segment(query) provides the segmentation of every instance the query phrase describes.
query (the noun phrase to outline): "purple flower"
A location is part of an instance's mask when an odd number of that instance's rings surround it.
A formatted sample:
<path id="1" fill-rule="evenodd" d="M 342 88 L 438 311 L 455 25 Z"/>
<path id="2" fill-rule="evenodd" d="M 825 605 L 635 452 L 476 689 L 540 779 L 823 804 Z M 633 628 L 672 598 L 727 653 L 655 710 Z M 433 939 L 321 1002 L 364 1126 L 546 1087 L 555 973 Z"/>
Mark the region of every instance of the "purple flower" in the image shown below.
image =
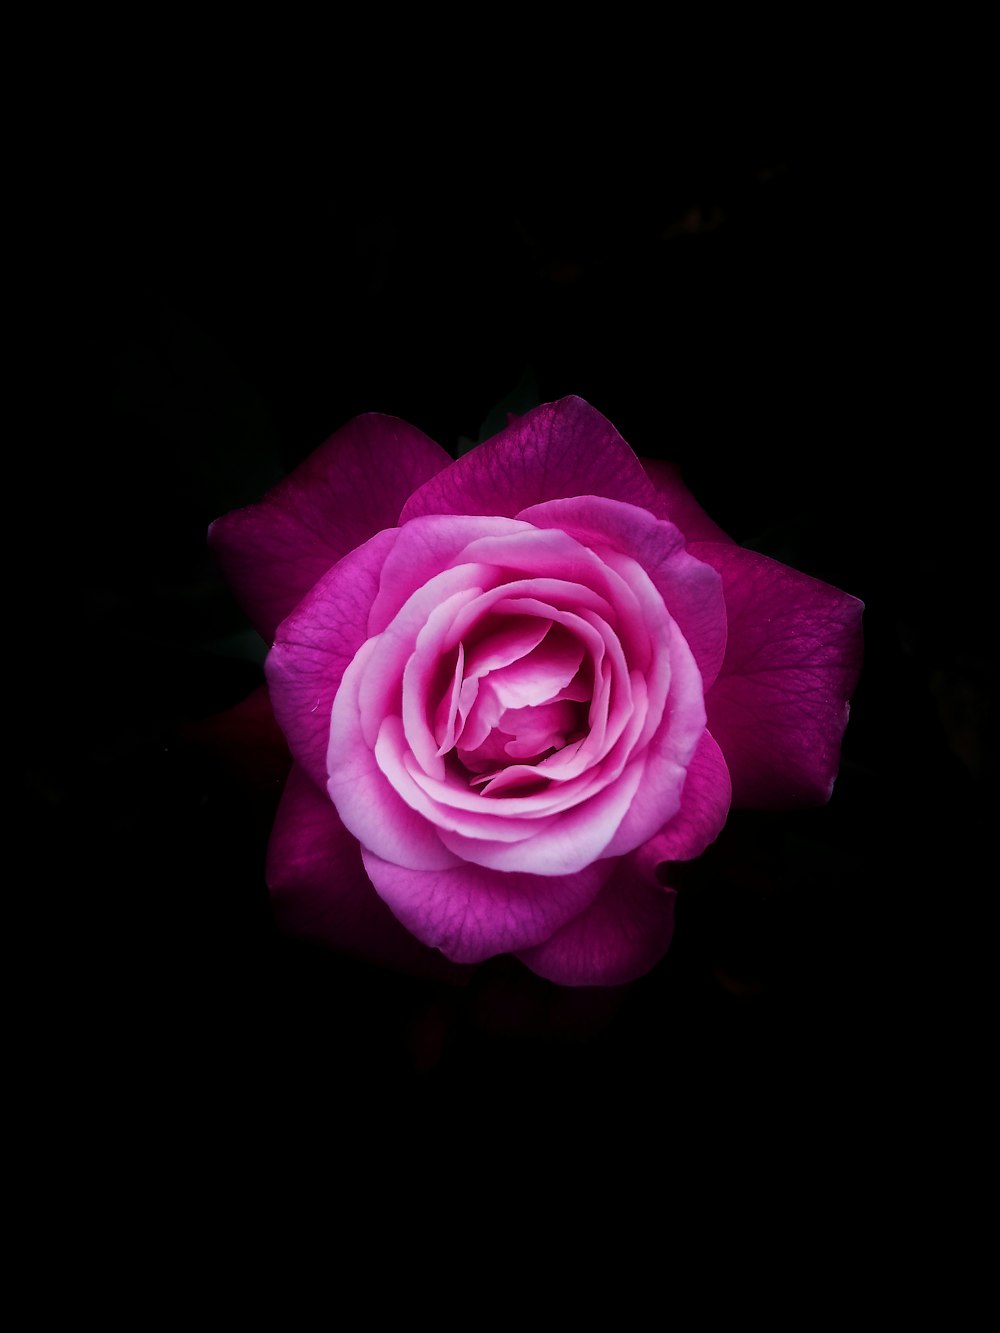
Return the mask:
<path id="1" fill-rule="evenodd" d="M 265 666 L 273 708 L 295 761 L 271 836 L 267 873 L 281 925 L 389 964 L 420 970 L 514 953 L 534 972 L 566 985 L 615 985 L 642 975 L 664 955 L 674 926 L 668 863 L 695 858 L 720 834 L 732 803 L 767 809 L 821 803 L 830 798 L 862 650 L 859 600 L 733 543 L 703 512 L 669 466 L 640 461 L 607 420 L 579 398 L 535 408 L 456 463 L 413 426 L 375 413 L 348 423 L 258 504 L 218 519 L 209 534 L 226 576 L 271 650 Z"/>

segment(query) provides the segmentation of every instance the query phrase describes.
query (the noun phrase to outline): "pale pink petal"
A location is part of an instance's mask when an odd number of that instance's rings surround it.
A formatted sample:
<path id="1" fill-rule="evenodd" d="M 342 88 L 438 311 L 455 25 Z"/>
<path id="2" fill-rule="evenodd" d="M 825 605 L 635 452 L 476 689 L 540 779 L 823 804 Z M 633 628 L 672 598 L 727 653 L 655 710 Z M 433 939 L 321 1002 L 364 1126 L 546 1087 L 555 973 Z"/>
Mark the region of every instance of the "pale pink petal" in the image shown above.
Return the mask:
<path id="1" fill-rule="evenodd" d="M 530 756 L 539 752 L 535 750 L 508 749 L 508 744 L 516 739 L 513 727 L 527 718 L 541 704 L 546 704 L 575 680 L 584 654 L 584 646 L 559 627 L 557 633 L 548 633 L 552 622 L 539 618 L 534 623 L 545 627 L 547 637 L 534 650 L 519 660 L 491 670 L 479 684 L 467 711 L 467 722 L 460 739 L 459 754 L 463 762 L 476 764 L 487 757 L 501 764 L 508 755 Z M 575 719 L 576 714 L 569 704 L 559 710 L 558 716 Z M 503 738 L 497 738 L 494 728 L 503 731 Z M 536 720 L 532 734 L 539 728 Z"/>
<path id="2" fill-rule="evenodd" d="M 675 893 L 642 871 L 634 854 L 615 861 L 614 873 L 588 908 L 535 948 L 517 951 L 518 958 L 535 973 L 563 986 L 605 986 L 625 984 L 647 973 L 666 953 L 673 935 Z"/>
<path id="3" fill-rule="evenodd" d="M 646 579 L 651 582 L 692 649 L 707 688 L 716 677 L 723 661 L 726 641 L 726 611 L 721 580 L 714 569 L 684 549 L 683 533 L 673 523 L 654 517 L 644 509 L 599 497 L 584 496 L 550 502 L 521 511 L 519 518 L 545 528 L 556 527 L 576 538 L 579 542 L 600 548 L 607 544 L 633 563 L 602 554 L 604 562 L 630 584 L 645 609 L 649 603 L 645 590 Z"/>
<path id="4" fill-rule="evenodd" d="M 506 536 L 528 530 L 528 525 L 505 518 L 459 515 L 437 515 L 408 521 L 400 532 L 399 539 L 382 572 L 381 585 L 371 611 L 369 634 L 381 633 L 411 597 L 432 578 L 458 564 L 468 564 L 472 558 L 464 556 L 465 548 L 476 539 L 493 536 Z"/>
<path id="5" fill-rule="evenodd" d="M 226 514 L 210 526 L 209 540 L 229 585 L 256 628 L 270 642 L 275 628 L 332 565 L 381 530 L 395 526 L 403 506 L 412 492 L 450 464 L 449 455 L 420 431 L 397 418 L 372 413 L 351 420 L 254 505 Z"/>
<path id="6" fill-rule="evenodd" d="M 463 689 L 461 703 L 464 707 L 465 717 L 459 743 L 459 754 L 478 752 L 487 741 L 494 728 L 498 725 L 500 716 L 503 710 L 489 677 L 479 680 L 467 680 Z"/>
<path id="7" fill-rule="evenodd" d="M 402 713 L 402 677 L 421 630 L 431 622 L 444 626 L 439 641 L 441 654 L 447 654 L 473 631 L 479 632 L 488 617 L 515 617 L 520 621 L 536 617 L 546 622 L 556 621 L 584 639 L 600 655 L 605 650 L 601 637 L 583 617 L 560 609 L 567 604 L 579 606 L 584 616 L 592 609 L 609 610 L 604 600 L 587 588 L 554 579 L 527 579 L 491 588 L 488 581 L 501 575 L 493 566 L 469 564 L 444 572 L 412 595 L 380 638 L 380 649 L 360 690 L 362 732 L 373 747 L 383 718 Z M 460 711 L 470 709 L 476 694 L 465 700 L 466 682 L 460 693 Z M 468 600 L 455 614 L 451 599 L 466 594 Z M 485 725 L 475 744 L 481 743 L 489 728 Z M 557 606 L 538 599 L 550 596 Z"/>
<path id="8" fill-rule="evenodd" d="M 580 670 L 571 682 L 556 694 L 551 702 L 562 700 L 571 700 L 577 702 L 587 702 L 592 698 L 593 690 L 588 663 L 584 661 Z"/>
<path id="9" fill-rule="evenodd" d="M 543 876 L 561 876 L 577 874 L 602 856 L 627 812 L 642 778 L 644 763 L 640 758 L 627 765 L 618 779 L 593 796 L 543 824 L 535 836 L 515 842 L 466 837 L 460 833 L 444 830 L 439 833 L 442 843 L 462 859 L 497 870 L 520 871 Z"/>
<path id="10" fill-rule="evenodd" d="M 582 585 L 601 596 L 609 609 L 606 614 L 613 615 L 623 597 L 630 603 L 634 600 L 630 589 L 594 552 L 567 533 L 557 528 L 519 524 L 519 531 L 499 537 L 485 537 L 468 545 L 464 554 L 469 560 L 497 565 L 509 571 L 509 582 L 517 572 L 527 578 L 546 578 L 563 581 L 567 586 Z"/>
<path id="11" fill-rule="evenodd" d="M 505 825 L 522 818 L 538 819 L 567 810 L 600 791 L 618 778 L 631 755 L 626 743 L 609 759 L 566 780 L 547 781 L 545 765 L 559 756 L 555 754 L 533 766 L 510 761 L 498 774 L 482 773 L 467 780 L 450 773 L 444 782 L 436 779 L 420 769 L 413 757 L 386 760 L 393 765 L 402 764 L 409 778 L 432 800 L 454 812 L 465 810 L 484 817 L 488 816 Z M 398 719 L 385 722 L 384 746 L 399 737 L 397 748 L 400 755 L 405 746 Z M 491 790 L 501 793 L 502 799 L 486 799 L 479 787 L 485 781 L 491 781 Z M 415 792 L 408 796 L 415 808 L 424 808 Z M 518 788 L 528 786 L 530 795 L 518 794 Z M 577 742 L 564 747 L 568 750 L 576 748 Z M 641 727 L 641 718 L 633 725 Z"/>
<path id="12" fill-rule="evenodd" d="M 830 796 L 839 765 L 840 748 L 849 713 L 848 702 L 858 681 L 863 649 L 861 622 L 863 605 L 858 599 L 761 555 L 732 545 L 697 543 L 694 552 L 722 574 L 729 625 L 728 647 L 720 675 L 706 696 L 708 726 L 723 752 L 732 778 L 734 805 L 774 809 L 825 802 Z"/>
<path id="13" fill-rule="evenodd" d="M 496 620 L 496 628 L 477 644 L 473 644 L 464 668 L 464 681 L 455 701 L 452 691 L 452 726 L 444 733 L 452 737 L 452 744 L 457 744 L 461 758 L 477 753 L 487 744 L 503 710 L 495 685 L 497 672 L 521 659 L 547 637 L 553 623 L 542 616 L 499 616 Z M 502 743 L 496 751 L 497 761 L 504 755 Z M 575 658 L 578 666 L 584 651 L 581 647 Z"/>
<path id="14" fill-rule="evenodd" d="M 547 811 L 565 810 L 602 790 L 617 779 L 632 756 L 639 753 L 638 738 L 644 728 L 647 710 L 645 681 L 640 672 L 632 672 L 629 682 L 631 701 L 622 711 L 621 730 L 611 742 L 602 745 L 592 744 L 585 727 L 576 727 L 576 739 L 571 739 L 556 752 L 533 764 L 508 763 L 495 772 L 484 771 L 474 780 L 477 784 L 488 782 L 481 794 L 495 796 L 509 792 L 516 794 L 504 796 L 503 810 L 519 805 L 516 789 L 526 786 L 535 787 L 541 779 L 546 780 L 546 789 L 524 799 L 524 805 Z"/>
<path id="15" fill-rule="evenodd" d="M 586 734 L 580 742 L 543 761 L 541 766 L 548 777 L 571 778 L 604 759 L 635 716 L 631 675 L 619 640 L 603 618 L 583 608 L 579 617 L 567 617 L 563 623 L 569 626 L 575 618 L 586 622 L 599 637 L 599 648 L 590 652 L 594 683 Z"/>
<path id="16" fill-rule="evenodd" d="M 517 567 L 535 562 L 539 573 L 547 576 L 554 590 L 564 589 L 558 605 L 579 610 L 579 615 L 600 632 L 608 656 L 600 648 L 593 658 L 591 715 L 588 739 L 578 756 L 578 766 L 593 762 L 619 738 L 631 709 L 628 666 L 646 672 L 648 736 L 660 719 L 669 679 L 664 648 L 671 630 L 662 595 L 635 562 L 602 544 L 599 555 L 558 527 L 536 529 L 529 537 L 515 536 L 472 543 L 467 552 L 488 561 L 506 559 Z M 553 508 L 607 504 L 621 520 L 640 519 L 672 536 L 678 560 L 688 560 L 677 532 L 634 507 L 585 497 L 579 501 L 553 502 Z M 704 571 L 716 595 L 723 624 L 720 581 L 712 569 L 690 561 Z M 598 594 L 605 605 L 582 606 L 579 588 Z M 544 515 L 549 506 L 542 505 L 525 512 Z M 508 587 L 528 589 L 527 579 Z M 609 694 L 613 678 L 619 682 L 617 692 Z M 553 576 L 559 573 L 566 575 L 564 583 Z M 501 700 L 513 707 L 516 700 Z"/>
<path id="17" fill-rule="evenodd" d="M 365 871 L 358 842 L 344 827 L 328 797 L 296 766 L 290 773 L 274 823 L 269 844 L 266 871 L 276 923 L 287 934 L 321 942 L 339 950 L 416 974 L 462 979 L 463 971 L 424 945 L 404 929 L 374 889 Z"/>
<path id="18" fill-rule="evenodd" d="M 462 640 L 464 624 L 477 619 L 476 609 L 483 604 L 483 591 L 498 572 L 487 566 L 463 565 L 437 575 L 411 596 L 386 629 L 378 636 L 379 650 L 360 689 L 360 701 L 362 728 L 369 745 L 373 747 L 384 717 L 402 714 L 402 688 L 404 673 L 422 633 L 436 641 L 441 656 L 450 655 Z M 471 615 L 462 616 L 472 608 Z"/>
<path id="19" fill-rule="evenodd" d="M 555 524 L 542 524 L 499 538 L 487 538 L 471 543 L 466 550 L 467 558 L 499 565 L 537 579 L 542 577 L 563 581 L 567 590 L 583 586 L 604 599 L 601 615 L 619 637 L 632 667 L 646 671 L 655 660 L 657 649 L 651 641 L 658 620 L 666 619 L 662 596 L 634 561 L 626 570 L 619 569 L 620 559 L 603 544 L 595 551 Z M 665 530 L 666 526 L 651 519 L 645 510 L 583 496 L 574 501 L 551 502 L 555 505 L 569 507 L 606 504 L 622 514 L 626 523 L 641 515 L 648 523 Z M 679 553 L 684 548 L 680 536 L 673 531 L 674 544 Z M 526 514 L 546 513 L 547 505 L 527 509 Z M 705 569 L 706 576 L 718 582 L 713 570 Z M 608 553 L 615 557 L 615 563 L 606 559 Z"/>
<path id="20" fill-rule="evenodd" d="M 648 507 L 656 503 L 656 492 L 641 463 L 610 422 L 581 398 L 571 397 L 537 407 L 511 422 L 506 429 L 459 460 L 414 493 L 403 508 L 402 521 L 426 514 L 480 514 L 513 516 L 528 506 L 568 495 L 601 495 Z"/>
<path id="21" fill-rule="evenodd" d="M 731 804 L 731 780 L 722 752 L 709 732 L 705 731 L 687 771 L 679 811 L 659 832 L 637 849 L 634 855 L 636 862 L 649 877 L 655 877 L 656 867 L 665 862 L 690 860 L 700 855 L 718 836 L 725 824 Z"/>
<path id="22" fill-rule="evenodd" d="M 471 792 L 464 780 L 457 778 L 439 780 L 423 771 L 409 752 L 401 721 L 397 716 L 384 719 L 375 750 L 376 761 L 392 787 L 411 809 L 421 815 L 443 835 L 446 830 L 461 833 L 469 838 L 512 842 L 534 837 L 549 822 L 543 812 L 530 812 L 530 817 L 517 817 L 506 809 Z M 408 863 L 403 858 L 395 857 L 400 864 Z"/>
<path id="23" fill-rule="evenodd" d="M 681 809 L 686 773 L 704 733 L 706 714 L 700 674 L 689 647 L 681 636 L 675 634 L 670 641 L 671 683 L 665 714 L 658 729 L 643 752 L 645 767 L 643 780 L 604 853 L 609 856 L 628 853 L 649 839 Z"/>
<path id="24" fill-rule="evenodd" d="M 460 643 L 456 651 L 455 662 L 450 681 L 435 710 L 434 727 L 434 736 L 438 743 L 438 755 L 443 756 L 455 746 L 459 728 L 464 720 L 460 712 L 461 693 L 464 679 L 464 646 Z"/>
<path id="25" fill-rule="evenodd" d="M 365 846 L 390 859 L 417 869 L 444 869 L 458 864 L 460 859 L 443 846 L 433 826 L 405 802 L 380 769 L 373 750 L 362 732 L 358 694 L 364 677 L 381 643 L 381 636 L 366 641 L 346 670 L 334 701 L 330 731 L 327 789 L 346 827 Z"/>
<path id="26" fill-rule="evenodd" d="M 438 778 L 445 776 L 445 762 L 439 740 L 440 728 L 435 728 L 439 710 L 431 704 L 440 686 L 442 671 L 453 653 L 462 654 L 463 644 L 454 642 L 454 613 L 480 592 L 476 589 L 457 594 L 434 608 L 417 635 L 414 648 L 403 669 L 402 688 L 402 718 L 408 746 L 424 771 Z M 497 632 L 488 636 L 488 647 L 476 644 L 469 658 L 479 656 L 487 664 L 508 662 L 530 650 L 548 631 L 548 621 L 524 617 L 516 621 L 512 618 L 500 620 Z M 462 715 L 462 686 L 455 690 L 454 672 L 448 692 L 456 713 Z M 479 675 L 479 669 L 466 666 L 466 677 Z M 385 637 L 388 642 L 392 636 L 388 630 Z"/>
<path id="27" fill-rule="evenodd" d="M 488 581 L 497 578 L 499 571 L 488 565 L 470 565 L 453 572 L 457 578 L 466 570 L 475 570 L 485 590 L 479 600 L 472 603 L 456 617 L 456 643 L 467 635 L 489 614 L 511 616 L 535 616 L 565 623 L 561 617 L 588 610 L 607 618 L 614 613 L 604 598 L 582 584 L 549 577 L 527 578 L 501 584 Z M 573 632 L 581 632 L 578 615 L 573 623 Z"/>
<path id="28" fill-rule="evenodd" d="M 656 490 L 656 501 L 650 508 L 654 514 L 675 524 L 689 542 L 697 540 L 731 542 L 730 538 L 715 523 L 696 501 L 681 478 L 680 471 L 676 464 L 643 458 L 642 463 Z"/>
<path id="29" fill-rule="evenodd" d="M 561 629 L 558 633 L 549 633 L 535 649 L 491 675 L 490 682 L 502 707 L 511 711 L 546 702 L 574 679 L 584 656 L 584 645 Z"/>
<path id="30" fill-rule="evenodd" d="M 470 648 L 466 664 L 465 675 L 467 679 L 481 677 L 517 662 L 536 649 L 549 634 L 552 623 L 543 617 L 526 616 L 522 617 L 509 616 L 498 620 L 485 637 Z M 582 655 L 582 649 L 577 659 L 577 666 Z"/>
<path id="31" fill-rule="evenodd" d="M 581 606 L 578 613 L 564 609 L 571 596 L 578 602 L 584 602 L 586 590 L 577 585 L 561 585 L 555 582 L 556 598 L 562 590 L 561 604 L 544 602 L 530 595 L 496 600 L 494 608 L 497 612 L 544 614 L 583 641 L 593 675 L 593 689 L 589 725 L 598 735 L 589 735 L 583 744 L 588 746 L 586 754 L 578 763 L 569 755 L 560 760 L 558 755 L 546 761 L 549 776 L 569 777 L 580 771 L 591 759 L 603 738 L 610 684 L 604 661 L 607 648 L 613 644 L 619 669 L 625 670 L 620 646 L 600 616 L 592 616 L 587 605 Z M 525 580 L 523 584 L 516 584 L 494 590 L 494 595 L 522 588 L 528 592 L 537 586 L 543 595 L 550 592 L 551 580 Z"/>
<path id="32" fill-rule="evenodd" d="M 502 726 L 512 738 L 505 746 L 505 754 L 516 759 L 528 759 L 542 754 L 548 749 L 562 747 L 577 721 L 577 709 L 568 701 L 521 708 L 508 709 L 500 720 Z"/>
<path id="33" fill-rule="evenodd" d="M 278 628 L 275 641 L 264 666 L 275 714 L 296 760 L 321 789 L 326 788 L 331 709 L 344 672 L 367 637 L 368 614 L 379 583 L 379 573 L 396 537 L 396 530 L 386 530 L 359 547 L 330 569 Z"/>
<path id="34" fill-rule="evenodd" d="M 614 868 L 614 862 L 591 864 L 578 873 L 563 877 L 541 877 L 530 874 L 505 874 L 469 864 L 441 872 L 415 872 L 386 861 L 365 850 L 364 863 L 373 885 L 405 927 L 424 943 L 438 949 L 455 962 L 472 963 L 539 943 L 588 906 Z"/>
<path id="35" fill-rule="evenodd" d="M 495 726 L 488 733 L 482 741 L 473 748 L 465 748 L 464 743 L 458 747 L 456 752 L 463 767 L 471 774 L 482 775 L 469 781 L 488 781 L 488 775 L 510 760 L 506 746 L 515 739 L 512 733 L 503 731 Z"/>

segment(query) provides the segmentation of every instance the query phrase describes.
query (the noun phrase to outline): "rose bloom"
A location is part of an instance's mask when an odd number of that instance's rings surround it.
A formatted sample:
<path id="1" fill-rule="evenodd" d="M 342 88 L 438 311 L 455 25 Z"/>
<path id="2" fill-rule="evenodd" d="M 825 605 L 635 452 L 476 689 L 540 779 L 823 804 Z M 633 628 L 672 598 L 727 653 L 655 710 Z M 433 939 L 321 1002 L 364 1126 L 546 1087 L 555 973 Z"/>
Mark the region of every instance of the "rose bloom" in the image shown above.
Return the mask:
<path id="1" fill-rule="evenodd" d="M 825 802 L 831 794 L 862 649 L 859 600 L 734 543 L 706 516 L 670 466 L 640 460 L 606 419 L 581 399 L 569 398 L 535 408 L 457 462 L 413 426 L 376 413 L 352 420 L 257 504 L 226 515 L 210 527 L 210 544 L 245 611 L 272 646 L 265 665 L 271 703 L 294 760 L 270 840 L 267 875 L 282 928 L 405 970 L 434 972 L 512 952 L 534 973 L 566 985 L 617 985 L 646 973 L 667 951 L 675 918 L 670 863 L 696 858 L 721 832 L 731 805 L 779 809 Z"/>

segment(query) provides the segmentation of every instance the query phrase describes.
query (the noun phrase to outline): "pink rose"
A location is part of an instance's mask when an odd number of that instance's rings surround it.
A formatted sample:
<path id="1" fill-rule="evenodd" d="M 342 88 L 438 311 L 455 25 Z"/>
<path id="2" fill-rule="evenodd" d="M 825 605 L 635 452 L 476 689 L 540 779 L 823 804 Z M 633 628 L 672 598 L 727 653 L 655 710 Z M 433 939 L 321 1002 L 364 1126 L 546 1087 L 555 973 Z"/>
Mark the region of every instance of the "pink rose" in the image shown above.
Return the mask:
<path id="1" fill-rule="evenodd" d="M 219 518 L 209 535 L 227 578 L 271 648 L 266 668 L 272 706 L 295 761 L 270 840 L 268 876 L 281 924 L 381 961 L 411 967 L 466 964 L 512 951 L 534 972 L 562 984 L 619 984 L 645 973 L 667 951 L 674 922 L 668 863 L 695 858 L 719 835 L 731 804 L 780 809 L 829 799 L 861 656 L 860 601 L 735 544 L 706 516 L 669 466 L 641 462 L 606 419 L 579 398 L 535 408 L 457 463 L 413 426 L 374 413 L 351 421 L 256 505 Z"/>

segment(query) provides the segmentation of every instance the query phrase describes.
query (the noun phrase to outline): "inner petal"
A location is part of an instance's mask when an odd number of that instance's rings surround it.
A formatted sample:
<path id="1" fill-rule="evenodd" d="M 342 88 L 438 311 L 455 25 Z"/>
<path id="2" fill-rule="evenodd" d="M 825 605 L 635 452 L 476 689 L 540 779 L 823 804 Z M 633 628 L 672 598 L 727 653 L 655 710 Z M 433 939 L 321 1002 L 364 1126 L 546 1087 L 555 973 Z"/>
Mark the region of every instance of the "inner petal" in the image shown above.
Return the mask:
<path id="1" fill-rule="evenodd" d="M 561 628 L 552 628 L 536 649 L 509 666 L 492 674 L 491 683 L 501 704 L 507 709 L 517 709 L 548 702 L 576 676 L 584 655 L 584 644 Z"/>
<path id="2" fill-rule="evenodd" d="M 500 713 L 496 724 L 476 748 L 459 747 L 458 756 L 466 769 L 481 776 L 472 780 L 474 785 L 491 780 L 512 761 L 536 761 L 584 735 L 585 719 L 579 706 L 569 701 L 531 707 L 504 710 Z"/>
<path id="3" fill-rule="evenodd" d="M 544 618 L 515 618 L 533 620 L 534 631 L 516 625 L 509 634 L 490 635 L 466 655 L 465 681 L 457 692 L 452 684 L 451 735 L 462 759 L 472 771 L 481 771 L 484 764 L 501 764 L 510 753 L 504 747 L 517 735 L 500 721 L 504 713 L 549 703 L 567 689 L 579 688 L 585 647 L 575 636 Z M 512 651 L 534 640 L 535 644 L 518 658 L 512 658 Z M 495 742 L 487 742 L 496 727 L 506 734 Z"/>
<path id="4" fill-rule="evenodd" d="M 456 743 L 460 757 L 465 753 L 478 752 L 498 725 L 504 708 L 497 696 L 491 680 L 488 679 L 479 683 L 477 692 L 468 712 L 464 726 L 456 738 Z"/>
<path id="5" fill-rule="evenodd" d="M 468 646 L 464 641 L 458 644 L 454 669 L 449 673 L 447 686 L 434 712 L 434 736 L 438 745 L 437 756 L 442 756 L 453 749 L 477 700 L 480 681 L 496 670 L 508 666 L 529 652 L 545 638 L 551 622 L 535 616 L 493 618 L 486 634 L 475 641 L 474 633 L 470 633 Z"/>
<path id="6" fill-rule="evenodd" d="M 509 617 L 493 617 L 488 623 L 488 632 L 472 646 L 467 647 L 465 674 L 466 679 L 482 677 L 521 660 L 546 638 L 552 622 L 539 616 L 513 616 Z"/>
<path id="7" fill-rule="evenodd" d="M 442 756 L 452 749 L 455 743 L 456 727 L 458 720 L 460 698 L 464 674 L 464 645 L 460 643 L 457 650 L 454 670 L 451 674 L 448 688 L 441 698 L 435 713 L 434 735 L 439 747 L 437 752 L 438 756 Z"/>
<path id="8" fill-rule="evenodd" d="M 564 701 L 537 706 L 506 710 L 500 719 L 499 729 L 510 734 L 514 738 L 504 747 L 510 758 L 527 759 L 542 755 L 549 750 L 561 748 L 578 728 L 578 712 L 571 701 Z"/>

